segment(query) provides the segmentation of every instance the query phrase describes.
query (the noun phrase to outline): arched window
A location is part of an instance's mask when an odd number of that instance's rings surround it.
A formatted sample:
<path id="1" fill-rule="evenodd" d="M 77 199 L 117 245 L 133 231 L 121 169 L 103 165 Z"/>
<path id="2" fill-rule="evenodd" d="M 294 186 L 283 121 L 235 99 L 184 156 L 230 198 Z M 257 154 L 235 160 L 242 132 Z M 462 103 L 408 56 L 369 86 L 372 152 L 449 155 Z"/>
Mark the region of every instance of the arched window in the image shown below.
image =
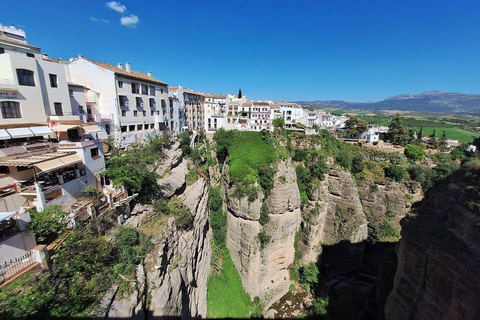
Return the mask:
<path id="1" fill-rule="evenodd" d="M 17 69 L 17 74 L 19 85 L 30 86 L 35 86 L 34 73 L 34 72 L 29 70 L 23 69 Z"/>
<path id="2" fill-rule="evenodd" d="M 3 101 L 5 102 L 0 102 L 0 106 L 2 114 L 3 119 L 12 118 L 21 118 L 20 105 L 18 102 L 10 101 Z"/>

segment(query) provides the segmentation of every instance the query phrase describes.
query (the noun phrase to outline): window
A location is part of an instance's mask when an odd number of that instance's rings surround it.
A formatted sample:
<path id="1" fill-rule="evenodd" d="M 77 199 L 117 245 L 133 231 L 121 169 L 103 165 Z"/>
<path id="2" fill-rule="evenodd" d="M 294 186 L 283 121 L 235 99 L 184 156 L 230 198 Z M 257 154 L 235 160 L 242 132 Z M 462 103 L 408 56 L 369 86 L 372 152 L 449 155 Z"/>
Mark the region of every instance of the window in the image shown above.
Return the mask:
<path id="1" fill-rule="evenodd" d="M 5 49 L 0 47 L 0 54 L 4 54 L 5 53 Z"/>
<path id="2" fill-rule="evenodd" d="M 143 116 L 145 117 L 147 115 L 146 110 L 143 110 Z"/>
<path id="3" fill-rule="evenodd" d="M 145 85 L 140 86 L 142 87 L 142 94 L 144 95 L 148 95 L 148 87 L 149 86 Z"/>
<path id="4" fill-rule="evenodd" d="M 125 110 L 121 110 L 121 113 L 122 117 L 126 117 L 127 115 L 127 111 Z"/>
<path id="5" fill-rule="evenodd" d="M 149 104 L 150 108 L 152 108 L 156 107 L 156 102 L 154 98 L 150 98 L 149 100 Z"/>
<path id="6" fill-rule="evenodd" d="M 9 118 L 21 118 L 20 107 L 19 103 L 18 102 L 10 101 L 3 101 L 5 102 L 1 102 L 1 106 L 2 116 L 4 119 Z"/>
<path id="7" fill-rule="evenodd" d="M 134 117 L 137 117 L 138 115 L 138 111 L 136 110 L 132 111 L 134 112 Z"/>
<path id="8" fill-rule="evenodd" d="M 147 124 L 145 124 L 144 127 L 145 130 L 148 130 L 149 129 L 149 125 Z"/>
<path id="9" fill-rule="evenodd" d="M 98 147 L 96 147 L 91 149 L 90 148 L 91 157 L 94 158 L 99 156 L 99 151 Z"/>
<path id="10" fill-rule="evenodd" d="M 83 113 L 84 115 L 85 111 L 84 107 L 80 105 L 79 107 L 79 111 L 82 115 Z"/>
<path id="11" fill-rule="evenodd" d="M 136 107 L 139 108 L 143 107 L 143 99 L 140 97 L 136 97 Z"/>
<path id="12" fill-rule="evenodd" d="M 137 125 L 137 130 L 140 131 L 142 130 L 143 126 L 144 125 L 139 124 L 141 125 Z"/>
<path id="13" fill-rule="evenodd" d="M 34 72 L 29 70 L 23 69 L 17 69 L 17 74 L 19 85 L 30 86 L 35 86 L 34 76 Z"/>
<path id="14" fill-rule="evenodd" d="M 55 102 L 54 104 L 55 114 L 58 116 L 63 116 L 63 114 L 62 103 Z"/>
<path id="15" fill-rule="evenodd" d="M 166 107 L 166 103 L 164 99 L 163 100 L 162 98 L 161 103 L 162 108 L 165 108 Z"/>
<path id="16" fill-rule="evenodd" d="M 170 108 L 173 108 L 174 107 L 173 103 L 173 99 L 169 99 Z"/>
<path id="17" fill-rule="evenodd" d="M 154 129 L 154 123 L 151 123 L 150 126 L 151 129 Z"/>
<path id="18" fill-rule="evenodd" d="M 153 110 L 151 110 L 151 116 L 154 116 L 155 111 Z"/>
<path id="19" fill-rule="evenodd" d="M 128 106 L 128 101 L 126 96 L 119 95 L 119 103 L 121 107 L 125 107 Z"/>
<path id="20" fill-rule="evenodd" d="M 126 132 L 127 130 L 127 126 L 121 126 L 121 132 Z"/>
<path id="21" fill-rule="evenodd" d="M 154 86 L 150 86 L 150 95 L 155 96 L 156 95 L 155 91 L 155 87 Z"/>
<path id="22" fill-rule="evenodd" d="M 160 115 L 160 111 L 158 109 L 156 114 L 159 115 Z"/>
<path id="23" fill-rule="evenodd" d="M 163 93 L 163 88 L 160 89 L 161 93 L 162 95 Z"/>
<path id="24" fill-rule="evenodd" d="M 136 131 L 135 130 L 135 125 L 130 125 L 129 127 L 129 131 L 132 132 Z"/>
<path id="25" fill-rule="evenodd" d="M 105 128 L 107 135 L 110 135 L 111 131 L 110 130 L 110 126 L 111 125 L 107 124 L 106 123 Z"/>
<path id="26" fill-rule="evenodd" d="M 55 88 L 58 87 L 57 80 L 57 75 L 53 74 L 49 74 L 50 83 L 51 87 Z"/>
<path id="27" fill-rule="evenodd" d="M 133 83 L 131 84 L 132 88 L 132 93 L 134 93 L 138 94 L 139 92 L 139 84 L 135 83 Z"/>
<path id="28" fill-rule="evenodd" d="M 34 54 L 30 53 L 26 53 L 26 56 L 32 58 L 34 58 Z"/>
<path id="29" fill-rule="evenodd" d="M 119 88 L 123 88 L 123 81 L 118 81 L 118 86 Z"/>

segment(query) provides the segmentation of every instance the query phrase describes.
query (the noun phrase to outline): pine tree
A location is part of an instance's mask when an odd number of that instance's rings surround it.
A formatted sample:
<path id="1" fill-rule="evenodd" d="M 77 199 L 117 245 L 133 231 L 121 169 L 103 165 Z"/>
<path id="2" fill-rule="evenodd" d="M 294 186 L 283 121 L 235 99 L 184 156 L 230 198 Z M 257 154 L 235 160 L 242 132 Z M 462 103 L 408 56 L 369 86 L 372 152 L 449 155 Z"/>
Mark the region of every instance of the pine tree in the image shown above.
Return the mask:
<path id="1" fill-rule="evenodd" d="M 403 120 L 398 113 L 397 113 L 390 123 L 389 126 L 388 136 L 390 141 L 395 144 L 397 144 L 404 145 L 408 143 L 410 139 L 407 128 Z"/>
<path id="2" fill-rule="evenodd" d="M 447 140 L 446 133 L 446 131 L 444 130 L 442 135 L 442 139 L 445 140 Z"/>
<path id="3" fill-rule="evenodd" d="M 241 89 L 239 89 L 238 96 L 238 98 L 242 98 L 242 93 Z"/>
<path id="4" fill-rule="evenodd" d="M 431 135 L 430 136 L 431 138 L 435 139 L 436 134 L 436 130 L 434 128 L 433 131 Z"/>

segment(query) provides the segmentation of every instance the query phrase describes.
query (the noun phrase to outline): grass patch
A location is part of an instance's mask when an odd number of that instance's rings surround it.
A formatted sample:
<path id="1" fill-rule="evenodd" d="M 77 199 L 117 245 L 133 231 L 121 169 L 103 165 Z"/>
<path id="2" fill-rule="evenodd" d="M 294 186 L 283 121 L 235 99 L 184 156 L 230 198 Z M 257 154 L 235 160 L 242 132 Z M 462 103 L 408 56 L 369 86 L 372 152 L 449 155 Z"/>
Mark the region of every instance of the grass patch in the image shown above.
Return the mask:
<path id="1" fill-rule="evenodd" d="M 231 258 L 228 250 L 225 250 L 223 258 L 223 266 L 222 271 L 218 274 L 211 274 L 208 285 L 207 310 L 207 318 L 250 318 L 251 314 L 255 312 L 255 304 L 251 301 L 249 296 L 243 289 L 240 276 Z"/>
<path id="2" fill-rule="evenodd" d="M 267 137 L 258 132 L 236 132 L 228 151 L 230 159 L 230 168 L 229 172 L 233 181 L 243 181 L 249 175 L 258 175 L 258 170 L 261 164 L 272 164 L 276 159 L 276 154 L 275 149 L 268 136 Z"/>
<path id="3" fill-rule="evenodd" d="M 446 137 L 453 140 L 458 140 L 465 143 L 472 142 L 474 137 L 479 136 L 476 133 L 458 128 L 447 127 L 439 126 L 434 127 L 423 127 L 423 136 L 430 136 L 435 129 L 436 138 L 441 138 L 443 134 L 443 131 L 445 131 Z M 421 127 L 408 127 L 408 129 L 413 130 L 419 131 Z"/>

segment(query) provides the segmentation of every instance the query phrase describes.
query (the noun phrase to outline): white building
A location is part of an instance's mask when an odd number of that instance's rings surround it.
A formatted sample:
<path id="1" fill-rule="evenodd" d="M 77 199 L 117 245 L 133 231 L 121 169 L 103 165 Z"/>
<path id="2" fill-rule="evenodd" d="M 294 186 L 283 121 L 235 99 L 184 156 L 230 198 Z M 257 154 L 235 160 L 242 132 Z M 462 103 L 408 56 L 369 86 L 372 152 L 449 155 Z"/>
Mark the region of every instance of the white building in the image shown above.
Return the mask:
<path id="1" fill-rule="evenodd" d="M 170 119 L 170 126 L 173 135 L 177 135 L 186 125 L 185 115 L 186 116 L 183 90 L 183 86 L 178 86 L 174 87 L 168 87 L 169 106 L 170 108 L 169 112 L 173 117 L 173 125 Z"/>
<path id="2" fill-rule="evenodd" d="M 283 115 L 285 123 L 285 125 L 289 126 L 293 123 L 302 123 L 303 121 L 303 109 L 297 104 L 284 101 L 281 101 L 276 103 L 280 106 L 280 109 Z"/>
<path id="3" fill-rule="evenodd" d="M 171 120 L 170 109 L 167 104 L 168 96 L 168 91 L 166 83 L 152 77 L 150 72 L 146 74 L 131 70 L 129 62 L 123 67 L 121 63 L 115 66 L 85 58 L 81 55 L 76 59 L 72 59 L 68 65 L 69 81 L 88 88 L 86 105 L 88 109 L 89 117 L 93 118 L 111 120 L 113 128 L 109 128 L 111 132 L 115 134 L 115 138 L 120 147 L 125 147 L 134 142 L 143 142 L 147 136 L 155 131 L 162 131 L 167 128 L 166 120 Z M 107 126 L 101 127 L 107 132 Z"/>
<path id="4" fill-rule="evenodd" d="M 205 129 L 205 117 L 204 108 L 205 94 L 201 92 L 196 91 L 189 89 L 184 89 L 183 93 L 185 105 L 186 117 L 186 125 L 191 129 L 196 130 Z"/>
<path id="5" fill-rule="evenodd" d="M 270 104 L 269 102 L 257 101 L 252 102 L 251 113 L 250 130 L 255 131 L 259 131 L 264 130 L 273 131 L 273 119 Z"/>
<path id="6" fill-rule="evenodd" d="M 205 122 L 207 131 L 215 131 L 218 129 L 223 128 L 226 122 L 227 108 L 227 95 L 206 94 L 205 99 L 204 105 L 205 111 Z"/>

